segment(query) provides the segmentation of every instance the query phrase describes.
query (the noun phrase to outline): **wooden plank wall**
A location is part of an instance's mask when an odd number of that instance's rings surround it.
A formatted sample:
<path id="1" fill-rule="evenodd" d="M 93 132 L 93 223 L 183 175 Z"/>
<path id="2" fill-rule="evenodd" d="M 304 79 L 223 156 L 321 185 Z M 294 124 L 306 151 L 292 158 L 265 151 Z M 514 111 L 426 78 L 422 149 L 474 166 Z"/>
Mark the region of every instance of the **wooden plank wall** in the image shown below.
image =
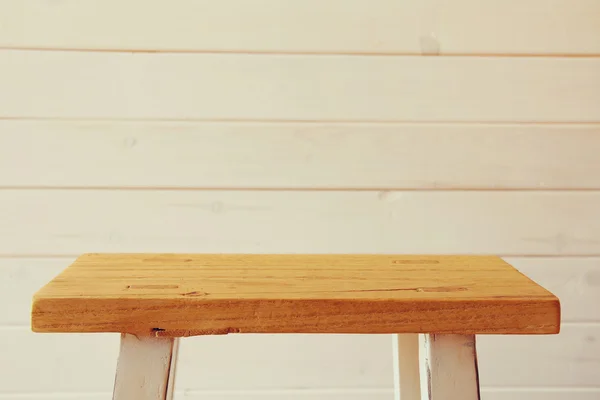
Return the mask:
<path id="1" fill-rule="evenodd" d="M 600 398 L 600 138 L 600 4 L 599 0 L 303 0 L 180 0 L 173 3 L 155 0 L 0 0 L 0 355 L 0 400 L 111 399 L 118 338 L 114 335 L 40 335 L 29 333 L 30 295 L 83 251 L 470 253 L 500 255 L 560 297 L 563 309 L 562 334 L 544 337 L 481 337 L 479 343 L 483 400 L 595 400 Z M 392 400 L 392 340 L 387 336 L 335 335 L 193 337 L 182 342 L 176 399 Z"/>

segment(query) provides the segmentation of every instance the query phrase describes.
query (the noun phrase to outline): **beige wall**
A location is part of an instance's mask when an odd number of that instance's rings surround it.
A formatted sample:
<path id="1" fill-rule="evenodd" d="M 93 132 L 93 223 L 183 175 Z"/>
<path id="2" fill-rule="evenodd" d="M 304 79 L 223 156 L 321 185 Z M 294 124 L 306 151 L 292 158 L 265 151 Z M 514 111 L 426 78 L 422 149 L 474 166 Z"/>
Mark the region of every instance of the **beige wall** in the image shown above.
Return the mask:
<path id="1" fill-rule="evenodd" d="M 29 332 L 28 315 L 32 293 L 82 252 L 306 252 L 463 253 L 500 255 L 559 296 L 564 310 L 561 335 L 540 337 L 480 337 L 479 344 L 483 400 L 596 400 L 600 398 L 600 66 L 600 2 L 596 0 L 230 0 L 128 1 L 106 0 L 0 0 L 0 360 L 0 399 L 110 399 L 118 345 L 116 335 L 35 335 Z M 178 399 L 392 400 L 392 350 L 390 336 L 251 335 L 184 339 L 177 382 Z"/>

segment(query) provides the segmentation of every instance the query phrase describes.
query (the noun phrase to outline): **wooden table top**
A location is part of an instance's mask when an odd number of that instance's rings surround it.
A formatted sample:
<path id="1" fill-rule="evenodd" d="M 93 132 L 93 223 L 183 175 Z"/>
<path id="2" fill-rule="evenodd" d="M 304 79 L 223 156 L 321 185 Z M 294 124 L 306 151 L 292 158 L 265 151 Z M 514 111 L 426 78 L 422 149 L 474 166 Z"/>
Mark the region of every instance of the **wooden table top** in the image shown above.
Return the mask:
<path id="1" fill-rule="evenodd" d="M 498 257 L 486 256 L 356 255 L 314 255 L 186 254 L 85 254 L 35 294 L 32 309 L 32 329 L 37 332 L 122 332 L 163 336 L 183 336 L 234 333 L 386 333 L 551 334 L 560 332 L 560 306 L 557 298 Z"/>

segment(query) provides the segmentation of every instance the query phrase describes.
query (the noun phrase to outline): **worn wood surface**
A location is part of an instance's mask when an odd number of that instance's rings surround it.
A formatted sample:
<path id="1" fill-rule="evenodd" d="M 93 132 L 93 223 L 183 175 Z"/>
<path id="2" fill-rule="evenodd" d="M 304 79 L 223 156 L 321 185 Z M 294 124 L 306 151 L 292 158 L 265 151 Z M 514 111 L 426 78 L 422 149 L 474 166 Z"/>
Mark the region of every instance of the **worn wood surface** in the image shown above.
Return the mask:
<path id="1" fill-rule="evenodd" d="M 129 334 L 122 334 L 120 351 L 114 385 L 113 400 L 172 400 L 174 391 L 174 379 L 179 338 L 159 338 L 144 336 L 139 337 Z"/>
<path id="2" fill-rule="evenodd" d="M 419 339 L 422 345 L 420 350 L 421 384 L 421 390 L 422 400 L 480 400 L 480 389 L 475 335 L 459 335 L 425 334 Z"/>
<path id="3" fill-rule="evenodd" d="M 600 254 L 597 225 L 598 187 L 596 134 L 575 117 L 559 125 L 551 122 L 575 115 L 574 108 L 598 121 L 598 102 L 585 93 L 593 87 L 598 68 L 581 76 L 572 55 L 594 56 L 600 53 L 598 0 L 486 0 L 326 0 L 287 1 L 273 0 L 183 0 L 168 3 L 151 0 L 0 0 L 0 48 L 80 49 L 80 57 L 101 49 L 121 51 L 273 52 L 300 65 L 314 59 L 289 53 L 319 53 L 322 60 L 336 58 L 329 53 L 371 53 L 373 61 L 391 54 L 438 52 L 443 57 L 421 57 L 447 73 L 445 54 L 464 53 L 462 68 L 450 71 L 456 76 L 471 75 L 479 85 L 482 57 L 497 68 L 497 84 L 513 83 L 514 99 L 495 100 L 496 91 L 484 91 L 463 115 L 464 124 L 435 123 L 432 135 L 420 125 L 410 134 L 386 130 L 380 122 L 355 124 L 339 138 L 321 135 L 306 123 L 290 122 L 290 131 L 270 131 L 247 121 L 238 123 L 240 133 L 216 129 L 214 135 L 196 133 L 198 109 L 210 109 L 202 118 L 215 119 L 222 107 L 212 107 L 222 85 L 204 86 L 204 96 L 189 96 L 173 87 L 198 82 L 198 77 L 176 66 L 147 68 L 152 62 L 121 63 L 111 56 L 98 58 L 97 71 L 61 52 L 51 52 L 58 62 L 42 63 L 33 51 L 27 69 L 0 60 L 3 79 L 20 81 L 0 89 L 0 104 L 5 124 L 0 125 L 0 175 L 2 185 L 23 188 L 19 193 L 0 190 L 0 335 L 1 341 L 0 400 L 109 400 L 118 345 L 116 334 L 39 335 L 28 332 L 31 295 L 72 259 L 80 253 L 94 251 L 160 251 L 343 252 L 352 251 L 437 253 L 446 251 L 527 256 L 505 259 L 559 296 L 565 323 L 559 336 L 481 335 L 478 339 L 484 400 L 599 400 L 600 324 L 599 259 L 579 256 Z M 392 398 L 391 338 L 374 335 L 236 335 L 186 338 L 178 394 L 187 399 L 388 400 Z M 379 193 L 223 192 L 200 194 L 204 188 L 264 189 L 362 188 L 367 183 L 374 189 L 550 189 L 554 192 L 384 192 Z M 445 101 L 428 104 L 429 85 L 390 98 L 399 110 L 383 109 L 388 115 L 406 117 L 412 101 L 437 110 L 450 102 L 466 102 L 460 91 L 472 85 L 461 79 Z M 255 70 L 256 91 L 280 99 L 285 96 L 273 89 L 288 87 L 284 74 L 297 79 L 296 68 L 272 68 L 264 74 Z M 539 124 L 476 124 L 491 108 L 495 115 L 515 119 L 535 115 Z M 124 121 L 77 121 L 92 114 L 117 119 L 148 110 L 137 126 Z M 343 114 L 349 102 L 332 95 L 320 115 Z M 518 64 L 553 64 L 527 76 L 510 61 L 518 53 Z M 373 75 L 370 80 L 402 81 L 400 67 L 395 73 Z M 244 132 L 256 153 L 237 152 Z M 182 121 L 163 125 L 152 119 L 163 115 L 180 116 Z M 237 164 L 228 167 L 214 156 L 219 150 Z M 437 72 L 423 69 L 422 79 L 440 81 Z M 308 77 L 316 82 L 328 70 L 324 68 Z M 285 108 L 271 107 L 273 118 L 280 118 Z M 18 131 L 8 127 L 11 122 L 24 124 Z M 166 193 L 160 187 L 186 189 Z M 178 123 L 193 125 L 189 134 Z M 367 90 L 361 98 L 374 102 Z M 102 186 L 103 192 L 82 189 Z M 139 193 L 123 189 L 144 187 Z M 314 124 L 332 124 L 330 118 Z"/>
<path id="4" fill-rule="evenodd" d="M 412 332 L 549 334 L 559 332 L 560 309 L 558 299 L 497 257 L 475 256 L 365 255 L 293 255 L 85 254 L 34 295 L 32 326 L 36 332 L 120 332 L 154 334 L 158 336 L 181 336 L 246 332 L 357 333 L 401 333 Z"/>
<path id="5" fill-rule="evenodd" d="M 595 306 L 600 303 L 600 258 L 596 257 L 505 257 L 504 259 L 537 283 L 549 290 L 560 299 L 562 323 L 593 323 L 600 319 L 600 308 Z M 4 326 L 28 326 L 30 322 L 31 295 L 57 275 L 76 258 L 0 258 L 0 329 Z"/>
<path id="6" fill-rule="evenodd" d="M 600 257 L 571 257 L 567 258 L 531 257 L 506 257 L 505 260 L 529 277 L 556 295 L 561 301 L 561 322 L 581 324 L 587 322 L 595 323 L 600 317 L 600 309 L 595 305 L 600 303 Z M 74 258 L 0 258 L 0 328 L 5 325 L 14 326 L 26 326 L 30 323 L 31 295 L 63 270 L 65 266 L 73 262 Z"/>
<path id="7" fill-rule="evenodd" d="M 419 334 L 397 334 L 392 336 L 393 342 L 394 372 L 394 400 L 421 400 L 419 363 Z"/>

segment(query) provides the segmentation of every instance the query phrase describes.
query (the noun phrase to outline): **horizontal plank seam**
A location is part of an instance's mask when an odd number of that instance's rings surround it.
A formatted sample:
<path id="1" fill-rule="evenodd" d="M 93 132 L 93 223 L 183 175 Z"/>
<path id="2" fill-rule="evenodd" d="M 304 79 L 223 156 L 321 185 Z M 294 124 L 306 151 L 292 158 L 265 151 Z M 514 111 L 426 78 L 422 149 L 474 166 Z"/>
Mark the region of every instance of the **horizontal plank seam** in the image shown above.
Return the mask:
<path id="1" fill-rule="evenodd" d="M 19 186 L 9 185 L 4 186 L 0 184 L 0 190 L 13 191 L 32 191 L 43 190 L 66 191 L 213 191 L 234 192 L 247 191 L 274 192 L 397 192 L 433 192 L 437 193 L 444 192 L 528 192 L 545 193 L 592 192 L 600 193 L 600 188 L 497 188 L 448 188 L 444 187 L 436 188 L 405 188 L 383 187 L 270 187 L 217 187 L 205 186 L 199 187 L 191 186 L 185 187 L 173 186 L 83 186 L 61 185 L 46 186 L 28 185 Z"/>
<path id="2" fill-rule="evenodd" d="M 522 259 L 552 259 L 561 258 L 583 260 L 593 260 L 600 261 L 600 255 L 513 255 L 483 254 L 486 255 L 498 256 L 503 258 Z M 29 259 L 33 260 L 46 259 L 61 259 L 70 260 L 78 257 L 82 254 L 0 254 L 0 259 Z M 570 268 L 569 266 L 564 268 Z"/>
<path id="3" fill-rule="evenodd" d="M 379 52 L 357 51 L 337 51 L 333 50 L 321 51 L 299 51 L 265 50 L 221 49 L 146 49 L 133 47 L 129 48 L 98 48 L 55 46 L 40 47 L 36 46 L 14 46 L 6 45 L 0 47 L 0 51 L 29 51 L 52 52 L 131 53 L 168 54 L 220 54 L 255 55 L 321 56 L 376 57 L 462 57 L 485 58 L 600 58 L 600 53 L 561 53 L 557 52 L 537 53 L 521 53 L 517 52 L 495 53 L 485 53 L 445 52 L 437 54 L 425 54 L 421 52 L 407 52 L 399 51 Z"/>
<path id="4" fill-rule="evenodd" d="M 170 118 L 108 117 L 104 118 L 92 117 L 72 117 L 0 116 L 0 121 L 55 121 L 66 122 L 70 121 L 93 122 L 193 122 L 220 123 L 283 123 L 306 124 L 343 124 L 354 125 L 363 124 L 378 125 L 401 124 L 426 124 L 481 125 L 498 126 L 496 125 L 509 126 L 513 126 L 518 125 L 523 126 L 534 125 L 545 126 L 549 125 L 572 126 L 588 126 L 600 125 L 600 120 L 543 120 L 539 121 L 533 120 L 518 120 L 514 121 L 500 120 L 410 120 L 406 119 L 396 120 L 380 119 L 382 120 L 358 119 L 328 119 L 324 120 L 279 118 L 258 118 L 254 119 L 242 118 Z"/>
<path id="5" fill-rule="evenodd" d="M 571 122 L 553 122 L 549 121 L 531 122 L 510 122 L 500 121 L 496 122 L 478 121 L 465 121 L 461 122 L 451 121 L 404 121 L 390 122 L 380 121 L 364 122 L 358 121 L 340 122 L 333 120 L 287 120 L 251 119 L 197 119 L 191 118 L 187 119 L 157 118 L 90 118 L 68 117 L 12 117 L 0 116 L 0 123 L 4 121 L 16 123 L 41 123 L 45 122 L 62 123 L 88 123 L 93 122 L 107 124 L 114 123 L 127 125 L 136 124 L 144 124 L 149 125 L 153 123 L 166 124 L 170 123 L 183 124 L 232 125 L 238 125 L 245 126 L 250 125 L 259 126 L 272 125 L 277 126 L 288 125 L 292 126 L 301 125 L 323 126 L 340 125 L 354 127 L 363 125 L 368 126 L 374 125 L 381 126 L 405 127 L 409 126 L 424 127 L 428 126 L 435 127 L 443 126 L 448 127 L 477 126 L 484 127 L 518 127 L 522 126 L 535 127 L 544 127 L 551 125 L 560 128 L 573 126 L 600 129 L 600 122 L 575 121 Z M 0 132 L 1 136 L 7 132 Z"/>

